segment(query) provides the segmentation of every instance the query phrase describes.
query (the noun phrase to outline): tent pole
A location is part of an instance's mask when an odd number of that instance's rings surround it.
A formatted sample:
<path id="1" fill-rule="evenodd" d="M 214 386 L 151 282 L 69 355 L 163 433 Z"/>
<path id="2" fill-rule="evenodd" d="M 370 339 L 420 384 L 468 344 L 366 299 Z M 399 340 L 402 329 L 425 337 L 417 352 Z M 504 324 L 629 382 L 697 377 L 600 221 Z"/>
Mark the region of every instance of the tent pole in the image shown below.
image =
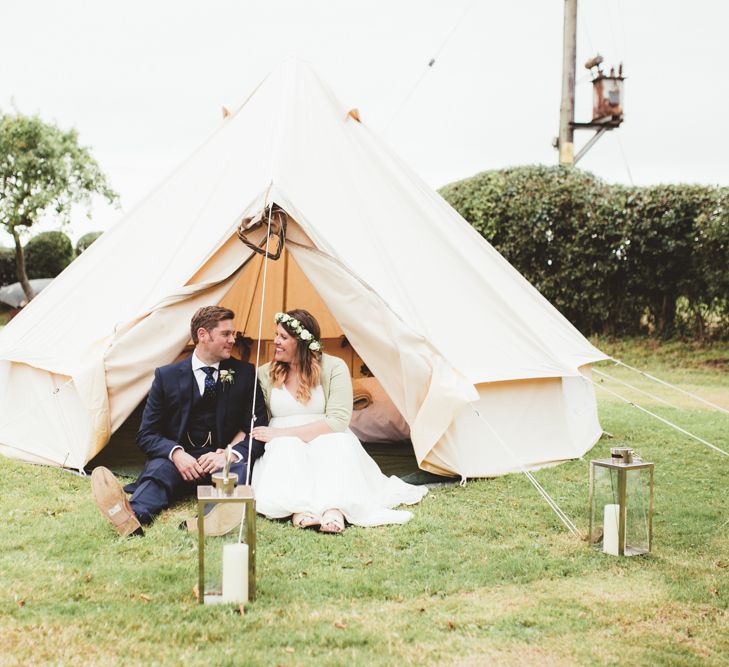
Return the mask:
<path id="1" fill-rule="evenodd" d="M 249 444 L 249 448 L 246 475 L 246 486 L 250 485 L 252 461 L 252 432 L 255 420 L 255 410 L 258 386 L 257 376 L 260 360 L 260 354 L 262 330 L 265 304 L 265 299 L 269 253 L 271 222 L 273 207 L 272 202 L 269 206 L 269 211 L 267 225 L 267 233 L 264 260 L 263 280 L 261 294 L 261 306 L 259 318 L 259 328 L 257 338 L 256 360 L 255 364 L 256 374 L 256 379 L 254 383 L 254 390 L 252 399 L 250 428 L 248 432 Z M 232 449 L 229 445 L 227 457 L 232 457 Z M 265 200 L 264 202 L 264 211 L 265 209 Z"/>
<path id="2" fill-rule="evenodd" d="M 283 255 L 283 288 L 282 311 L 288 311 L 288 305 L 287 301 L 288 297 L 288 282 L 289 264 L 289 260 L 288 251 L 284 250 Z"/>

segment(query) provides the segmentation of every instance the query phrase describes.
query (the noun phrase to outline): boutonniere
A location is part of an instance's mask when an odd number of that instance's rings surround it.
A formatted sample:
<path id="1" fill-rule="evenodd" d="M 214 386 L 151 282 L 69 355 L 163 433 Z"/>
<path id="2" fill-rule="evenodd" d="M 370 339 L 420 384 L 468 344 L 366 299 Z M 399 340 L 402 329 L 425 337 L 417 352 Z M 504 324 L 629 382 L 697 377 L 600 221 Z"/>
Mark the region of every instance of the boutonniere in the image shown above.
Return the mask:
<path id="1" fill-rule="evenodd" d="M 222 369 L 219 372 L 219 378 L 220 382 L 223 386 L 223 391 L 226 385 L 230 385 L 234 384 L 235 380 L 234 376 L 235 372 L 234 370 Z"/>

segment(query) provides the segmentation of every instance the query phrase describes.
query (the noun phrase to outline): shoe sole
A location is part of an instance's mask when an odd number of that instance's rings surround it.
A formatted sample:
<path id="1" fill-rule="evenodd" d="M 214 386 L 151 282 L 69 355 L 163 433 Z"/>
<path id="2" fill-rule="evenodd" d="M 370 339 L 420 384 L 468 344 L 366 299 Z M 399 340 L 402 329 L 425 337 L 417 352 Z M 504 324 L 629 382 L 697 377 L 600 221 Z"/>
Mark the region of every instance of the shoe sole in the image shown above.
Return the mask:
<path id="1" fill-rule="evenodd" d="M 106 467 L 98 467 L 93 470 L 91 477 L 92 492 L 96 503 L 101 513 L 111 524 L 114 529 L 120 536 L 127 537 L 141 528 L 141 524 L 134 513 L 120 483 Z"/>

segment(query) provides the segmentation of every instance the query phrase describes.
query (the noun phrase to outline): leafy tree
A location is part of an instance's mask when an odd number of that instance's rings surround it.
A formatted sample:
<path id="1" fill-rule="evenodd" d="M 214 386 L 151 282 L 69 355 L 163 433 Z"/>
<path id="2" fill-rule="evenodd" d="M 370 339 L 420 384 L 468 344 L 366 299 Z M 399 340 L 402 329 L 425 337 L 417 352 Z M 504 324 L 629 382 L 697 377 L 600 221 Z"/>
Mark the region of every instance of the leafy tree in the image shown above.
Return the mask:
<path id="1" fill-rule="evenodd" d="M 15 247 L 16 273 L 28 300 L 34 297 L 26 272 L 21 235 L 48 213 L 54 213 L 61 223 L 68 222 L 73 204 L 90 205 L 93 194 L 99 194 L 112 203 L 118 197 L 108 184 L 105 176 L 87 148 L 79 145 L 77 132 L 73 130 L 64 131 L 53 124 L 46 123 L 36 116 L 10 115 L 0 113 L 0 224 L 13 236 Z"/>
<path id="2" fill-rule="evenodd" d="M 93 231 L 85 234 L 80 237 L 77 242 L 75 250 L 77 256 L 86 250 L 102 233 L 101 231 Z"/>
<path id="3" fill-rule="evenodd" d="M 29 240 L 24 249 L 27 274 L 30 279 L 37 278 L 54 278 L 70 264 L 74 257 L 73 245 L 69 237 L 61 231 L 51 231 L 38 234 Z"/>

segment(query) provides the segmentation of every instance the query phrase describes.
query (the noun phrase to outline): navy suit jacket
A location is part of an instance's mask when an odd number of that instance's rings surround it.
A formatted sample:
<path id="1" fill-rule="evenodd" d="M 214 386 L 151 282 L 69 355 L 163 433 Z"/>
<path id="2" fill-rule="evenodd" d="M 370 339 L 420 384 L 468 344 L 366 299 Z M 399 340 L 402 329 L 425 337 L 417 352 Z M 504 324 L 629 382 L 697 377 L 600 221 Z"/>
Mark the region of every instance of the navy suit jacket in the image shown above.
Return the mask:
<path id="1" fill-rule="evenodd" d="M 195 392 L 200 392 L 192 370 L 191 356 L 180 361 L 156 369 L 152 386 L 148 395 L 136 441 L 149 458 L 168 457 L 175 446 L 179 445 L 186 449 L 190 448 L 187 438 L 188 422 Z M 250 428 L 253 393 L 256 380 L 255 367 L 251 364 L 242 362 L 234 358 L 220 361 L 219 370 L 234 370 L 233 383 L 217 383 L 216 441 L 219 447 L 225 447 L 239 431 L 248 432 Z M 259 386 L 256 393 L 256 425 L 268 425 L 268 417 L 263 394 Z M 249 437 L 245 440 L 235 444 L 234 448 L 246 462 Z M 262 443 L 253 441 L 253 461 L 262 454 L 264 447 Z"/>

